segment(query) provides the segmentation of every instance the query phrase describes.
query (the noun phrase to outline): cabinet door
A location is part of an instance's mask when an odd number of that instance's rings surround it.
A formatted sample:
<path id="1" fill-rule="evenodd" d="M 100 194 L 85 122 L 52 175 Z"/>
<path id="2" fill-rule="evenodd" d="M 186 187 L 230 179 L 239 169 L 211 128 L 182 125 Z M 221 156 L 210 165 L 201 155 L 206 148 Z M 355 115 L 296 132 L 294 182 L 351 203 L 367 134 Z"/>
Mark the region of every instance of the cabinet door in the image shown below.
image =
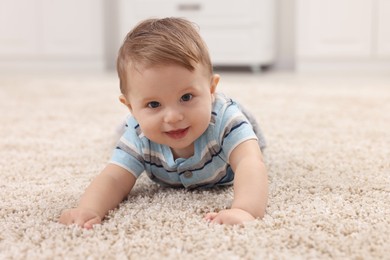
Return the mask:
<path id="1" fill-rule="evenodd" d="M 260 64 L 268 64 L 272 62 L 274 58 L 274 0 L 215 0 L 211 1 L 207 0 L 177 0 L 173 1 L 151 0 L 119 0 L 119 29 L 120 37 L 123 38 L 131 28 L 141 20 L 152 17 L 164 17 L 169 16 L 184 17 L 194 22 L 199 25 L 201 35 L 208 46 L 211 58 L 214 65 L 247 65 L 256 66 Z"/>
<path id="2" fill-rule="evenodd" d="M 103 45 L 103 21 L 102 2 L 94 0 L 42 0 L 42 48 L 41 50 L 44 55 L 65 57 L 74 56 L 81 56 L 85 57 L 98 55 L 102 53 Z"/>
<path id="3" fill-rule="evenodd" d="M 389 57 L 390 55 L 390 0 L 378 0 L 378 5 L 377 9 L 378 13 L 377 18 L 377 26 L 376 53 L 375 53 L 377 57 Z"/>
<path id="4" fill-rule="evenodd" d="M 371 56 L 372 18 L 373 4 L 372 0 L 298 0 L 297 13 L 297 28 L 298 32 L 297 43 L 297 53 L 299 57 L 309 58 L 314 57 L 334 58 L 337 57 L 367 57 Z"/>
<path id="5" fill-rule="evenodd" d="M 38 44 L 37 37 L 38 30 L 37 25 L 37 5 L 36 1 L 30 0 L 0 0 L 0 57 L 23 57 L 32 55 L 36 53 Z"/>

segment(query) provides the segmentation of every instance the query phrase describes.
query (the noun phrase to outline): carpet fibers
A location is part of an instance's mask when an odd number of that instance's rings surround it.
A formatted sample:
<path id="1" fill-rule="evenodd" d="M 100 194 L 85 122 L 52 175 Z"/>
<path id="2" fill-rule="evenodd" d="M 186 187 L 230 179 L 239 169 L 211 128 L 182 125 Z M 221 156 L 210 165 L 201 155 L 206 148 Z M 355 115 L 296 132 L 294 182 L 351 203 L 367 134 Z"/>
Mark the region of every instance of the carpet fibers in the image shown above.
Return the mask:
<path id="1" fill-rule="evenodd" d="M 233 187 L 193 191 L 160 187 L 142 175 L 129 197 L 116 209 L 111 211 L 103 223 L 92 230 L 84 230 L 75 226 L 65 227 L 57 222 L 61 210 L 75 206 L 84 189 L 105 165 L 115 142 L 115 130 L 126 114 L 126 108 L 118 102 L 118 81 L 114 74 L 92 75 L 9 75 L 0 77 L 0 259 L 322 259 L 390 259 L 390 77 L 385 75 L 312 75 L 269 73 L 254 75 L 247 73 L 230 73 L 224 72 L 218 90 L 234 97 L 253 111 L 260 123 L 268 142 L 265 156 L 269 173 L 270 194 L 266 217 L 241 226 L 208 225 L 202 218 L 206 212 L 228 208 L 232 200 Z"/>

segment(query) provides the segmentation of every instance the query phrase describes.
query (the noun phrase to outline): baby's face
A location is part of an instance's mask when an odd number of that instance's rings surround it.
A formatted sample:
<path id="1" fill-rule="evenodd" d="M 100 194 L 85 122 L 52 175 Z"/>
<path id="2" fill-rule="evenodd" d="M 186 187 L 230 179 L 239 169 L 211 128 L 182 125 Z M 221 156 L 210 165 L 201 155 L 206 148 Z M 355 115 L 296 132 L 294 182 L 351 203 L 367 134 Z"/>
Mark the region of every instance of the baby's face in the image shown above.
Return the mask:
<path id="1" fill-rule="evenodd" d="M 121 101 L 127 105 L 138 122 L 145 136 L 156 143 L 167 145 L 173 150 L 173 152 L 184 157 L 192 155 L 194 151 L 193 145 L 194 141 L 202 135 L 209 126 L 214 92 L 219 80 L 219 75 L 207 76 L 201 67 L 196 67 L 195 71 L 190 71 L 185 68 L 175 65 L 167 65 L 148 68 L 140 72 L 131 70 L 127 76 L 129 82 L 127 95 Z"/>

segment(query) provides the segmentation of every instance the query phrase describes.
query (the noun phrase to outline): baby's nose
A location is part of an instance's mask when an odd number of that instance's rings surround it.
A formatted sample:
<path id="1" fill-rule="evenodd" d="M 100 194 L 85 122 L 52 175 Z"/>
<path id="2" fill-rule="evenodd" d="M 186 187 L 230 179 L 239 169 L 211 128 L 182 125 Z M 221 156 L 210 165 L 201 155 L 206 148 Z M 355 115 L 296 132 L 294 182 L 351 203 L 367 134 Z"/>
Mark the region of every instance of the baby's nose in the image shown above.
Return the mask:
<path id="1" fill-rule="evenodd" d="M 164 116 L 164 122 L 167 123 L 175 123 L 179 121 L 183 120 L 184 116 L 182 112 L 179 109 L 175 108 L 170 108 L 169 110 L 168 108 Z"/>

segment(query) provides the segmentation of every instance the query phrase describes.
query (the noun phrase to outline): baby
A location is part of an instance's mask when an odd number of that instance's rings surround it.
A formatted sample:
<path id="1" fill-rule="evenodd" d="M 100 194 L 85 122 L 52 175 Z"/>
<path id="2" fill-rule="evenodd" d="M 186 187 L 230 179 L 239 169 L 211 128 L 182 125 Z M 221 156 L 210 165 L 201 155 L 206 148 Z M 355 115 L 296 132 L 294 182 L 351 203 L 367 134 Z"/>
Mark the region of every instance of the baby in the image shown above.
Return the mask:
<path id="1" fill-rule="evenodd" d="M 221 224 L 238 224 L 264 217 L 268 194 L 268 184 L 266 168 L 263 161 L 262 150 L 265 146 L 264 140 L 252 117 L 234 101 L 215 92 L 221 76 L 214 74 L 207 48 L 194 25 L 185 19 L 177 18 L 165 18 L 144 20 L 128 34 L 119 52 L 117 63 L 121 94 L 119 98 L 132 114 L 127 118 L 123 134 L 119 140 L 109 163 L 92 182 L 82 196 L 76 208 L 66 210 L 62 212 L 59 222 L 67 225 L 75 224 L 88 229 L 102 222 L 108 211 L 117 207 L 129 194 L 135 184 L 138 177 L 144 172 L 154 181 L 160 184 L 191 189 L 233 184 L 234 190 L 234 199 L 230 209 L 207 213 L 204 217 L 209 222 Z"/>

